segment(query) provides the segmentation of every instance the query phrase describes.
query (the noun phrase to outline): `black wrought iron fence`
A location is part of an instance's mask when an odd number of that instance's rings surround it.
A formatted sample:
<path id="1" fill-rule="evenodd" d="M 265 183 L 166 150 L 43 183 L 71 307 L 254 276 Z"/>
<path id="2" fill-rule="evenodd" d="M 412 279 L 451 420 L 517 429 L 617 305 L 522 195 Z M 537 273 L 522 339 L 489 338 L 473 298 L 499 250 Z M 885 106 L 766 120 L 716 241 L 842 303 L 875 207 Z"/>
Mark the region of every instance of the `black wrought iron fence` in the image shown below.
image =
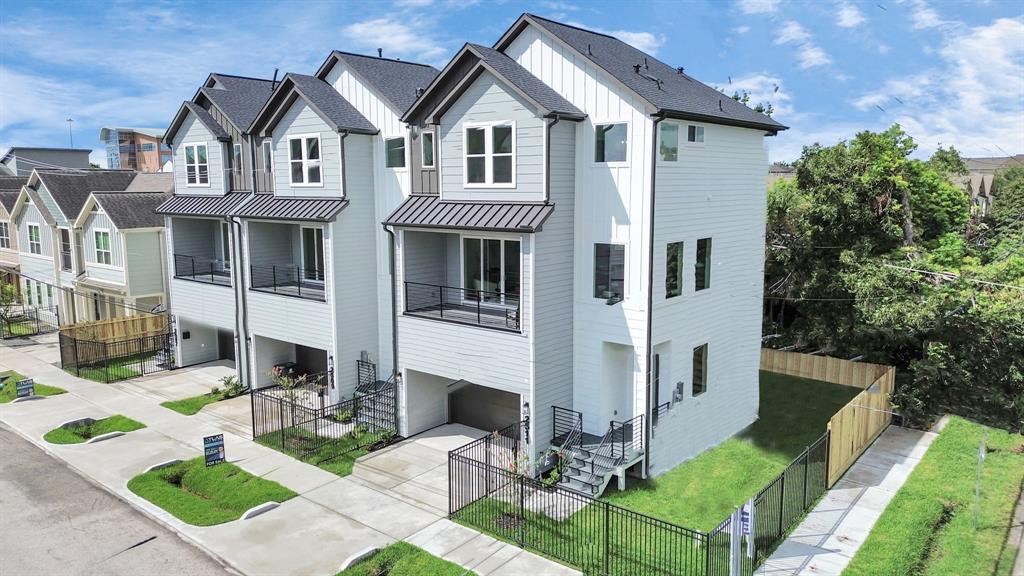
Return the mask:
<path id="1" fill-rule="evenodd" d="M 107 383 L 141 376 L 174 368 L 174 339 L 172 331 L 158 334 L 108 342 L 77 339 L 68 334 L 60 333 L 59 340 L 62 368 L 77 376 L 100 382 Z"/>
<path id="2" fill-rule="evenodd" d="M 395 438 L 397 433 L 397 385 L 389 380 L 372 393 L 364 394 L 357 393 L 352 397 L 330 405 L 325 402 L 327 386 L 305 386 L 299 390 L 273 386 L 254 390 L 252 394 L 253 410 L 253 437 L 255 441 L 301 459 L 320 464 L 360 449 Z M 328 371 L 321 381 L 329 382 L 333 375 Z"/>
<path id="3" fill-rule="evenodd" d="M 229 261 L 214 258 L 180 254 L 174 254 L 174 277 L 202 282 L 226 285 L 231 285 L 231 273 Z"/>
<path id="4" fill-rule="evenodd" d="M 55 331 L 59 329 L 60 314 L 57 306 L 41 307 L 27 307 L 13 308 L 7 317 L 0 317 L 0 339 L 5 339 L 31 336 Z"/>
<path id="5" fill-rule="evenodd" d="M 476 289 L 470 289 L 414 282 L 404 282 L 404 306 L 405 314 L 485 327 L 516 331 L 520 330 L 521 314 L 520 298 L 518 294 L 513 294 Z"/>

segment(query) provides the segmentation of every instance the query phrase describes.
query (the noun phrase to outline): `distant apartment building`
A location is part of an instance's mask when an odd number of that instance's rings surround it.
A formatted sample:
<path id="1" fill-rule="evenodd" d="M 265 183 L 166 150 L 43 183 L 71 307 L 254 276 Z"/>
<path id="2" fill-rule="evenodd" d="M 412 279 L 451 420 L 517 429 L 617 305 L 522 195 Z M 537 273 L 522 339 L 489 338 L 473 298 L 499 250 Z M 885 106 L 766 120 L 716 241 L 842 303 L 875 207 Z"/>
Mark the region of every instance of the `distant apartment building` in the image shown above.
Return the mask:
<path id="1" fill-rule="evenodd" d="M 89 160 L 90 149 L 33 147 L 12 147 L 0 159 L 0 175 L 28 177 L 34 169 L 86 169 L 90 167 Z"/>
<path id="2" fill-rule="evenodd" d="M 105 127 L 100 130 L 100 140 L 105 143 L 107 156 L 107 168 L 133 170 L 140 172 L 159 172 L 166 163 L 171 160 L 172 153 L 169 147 L 161 143 L 161 139 L 165 130 L 161 128 L 137 128 Z"/>

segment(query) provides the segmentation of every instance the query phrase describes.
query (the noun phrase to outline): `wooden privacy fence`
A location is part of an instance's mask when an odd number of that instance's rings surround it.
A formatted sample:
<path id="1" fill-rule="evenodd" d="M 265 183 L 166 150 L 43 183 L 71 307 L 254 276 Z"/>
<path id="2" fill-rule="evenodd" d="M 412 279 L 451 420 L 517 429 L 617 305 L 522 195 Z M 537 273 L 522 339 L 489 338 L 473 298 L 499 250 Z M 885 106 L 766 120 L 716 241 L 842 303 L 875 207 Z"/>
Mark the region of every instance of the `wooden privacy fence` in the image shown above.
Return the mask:
<path id="1" fill-rule="evenodd" d="M 892 411 L 890 399 L 895 380 L 895 368 L 891 366 L 852 361 L 832 357 L 769 349 L 761 349 L 761 370 L 833 383 L 864 390 L 832 416 L 827 426 L 830 433 L 828 467 L 828 487 L 832 487 L 874 440 L 890 423 Z"/>
<path id="2" fill-rule="evenodd" d="M 142 315 L 79 323 L 61 327 L 60 331 L 62 335 L 78 340 L 97 342 L 111 342 L 166 333 L 170 329 L 167 315 L 146 314 Z"/>

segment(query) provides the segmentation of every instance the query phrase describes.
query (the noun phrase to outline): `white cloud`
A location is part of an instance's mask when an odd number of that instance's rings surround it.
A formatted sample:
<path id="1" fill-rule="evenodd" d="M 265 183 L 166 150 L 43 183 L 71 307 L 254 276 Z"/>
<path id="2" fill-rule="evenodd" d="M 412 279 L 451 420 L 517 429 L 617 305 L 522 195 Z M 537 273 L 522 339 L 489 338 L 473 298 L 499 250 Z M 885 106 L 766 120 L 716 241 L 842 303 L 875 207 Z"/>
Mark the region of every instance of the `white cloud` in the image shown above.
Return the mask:
<path id="1" fill-rule="evenodd" d="M 342 28 L 342 35 L 350 42 L 364 50 L 371 51 L 381 48 L 386 57 L 404 57 L 421 62 L 436 62 L 448 55 L 448 50 L 422 31 L 422 27 L 418 23 L 388 18 L 376 18 L 350 24 Z"/>
<path id="2" fill-rule="evenodd" d="M 857 27 L 866 20 L 859 8 L 854 5 L 843 2 L 839 7 L 837 14 L 837 23 L 840 27 L 849 28 Z"/>
<path id="3" fill-rule="evenodd" d="M 773 116 L 785 123 L 784 117 L 793 113 L 792 98 L 784 88 L 781 77 L 762 72 L 749 74 L 741 77 L 731 79 L 731 83 L 715 84 L 724 87 L 726 94 L 731 96 L 735 92 L 747 92 L 750 96 L 749 106 L 753 107 L 759 103 L 771 103 L 774 109 Z"/>
<path id="4" fill-rule="evenodd" d="M 886 109 L 885 113 L 877 112 L 879 128 L 897 121 L 918 141 L 921 155 L 929 154 L 939 142 L 954 145 L 966 155 L 990 155 L 997 144 L 1011 153 L 1024 151 L 1024 115 L 1021 105 L 1024 100 L 1024 45 L 1019 41 L 1024 35 L 1024 18 L 1005 18 L 995 20 L 987 25 L 968 28 L 959 26 L 947 28 L 943 36 L 943 47 L 938 50 L 939 64 L 910 77 L 889 79 L 879 88 L 865 93 L 851 103 L 860 110 L 871 110 L 876 103 Z"/>
<path id="5" fill-rule="evenodd" d="M 590 30 L 596 32 L 613 36 L 639 49 L 652 55 L 656 55 L 659 48 L 664 44 L 665 40 L 664 36 L 642 31 L 610 30 L 603 29 L 576 22 L 570 21 L 565 24 Z"/>
<path id="6" fill-rule="evenodd" d="M 564 12 L 571 12 L 578 11 L 580 7 L 571 3 L 557 0 L 553 0 L 549 1 L 541 2 L 541 5 L 550 10 Z"/>
<path id="7" fill-rule="evenodd" d="M 777 12 L 781 0 L 737 0 L 737 7 L 745 14 L 767 14 Z"/>
<path id="8" fill-rule="evenodd" d="M 775 43 L 781 45 L 793 43 L 798 46 L 797 58 L 800 69 L 807 69 L 831 64 L 831 59 L 825 51 L 815 43 L 811 34 L 797 22 L 791 20 L 783 23 L 776 35 Z"/>
<path id="9" fill-rule="evenodd" d="M 923 0 L 914 0 L 911 10 L 911 15 L 912 27 L 915 29 L 926 29 L 940 26 L 944 23 L 936 12 Z"/>
<path id="10" fill-rule="evenodd" d="M 889 45 L 884 43 L 881 43 L 877 44 L 876 49 L 879 54 L 887 54 L 891 49 Z"/>
<path id="11" fill-rule="evenodd" d="M 733 30 L 736 34 L 740 34 L 741 35 L 746 34 L 752 29 L 748 26 L 744 25 L 734 28 Z"/>

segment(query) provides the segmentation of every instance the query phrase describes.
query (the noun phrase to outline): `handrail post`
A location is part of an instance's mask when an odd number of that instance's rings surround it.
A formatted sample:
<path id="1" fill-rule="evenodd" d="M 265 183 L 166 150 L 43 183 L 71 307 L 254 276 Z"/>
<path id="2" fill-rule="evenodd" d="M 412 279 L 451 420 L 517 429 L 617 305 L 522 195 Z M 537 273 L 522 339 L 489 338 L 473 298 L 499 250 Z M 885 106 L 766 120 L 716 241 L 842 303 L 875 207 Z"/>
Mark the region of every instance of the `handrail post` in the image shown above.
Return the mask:
<path id="1" fill-rule="evenodd" d="M 276 265 L 272 265 L 272 286 L 273 290 L 276 294 L 277 291 L 276 274 Z"/>
<path id="2" fill-rule="evenodd" d="M 406 312 L 408 311 L 408 297 L 409 285 L 408 281 L 403 283 L 404 290 L 403 291 L 403 311 Z"/>
<path id="3" fill-rule="evenodd" d="M 444 307 L 444 286 L 438 286 L 439 294 L 440 315 L 443 319 Z"/>
<path id="4" fill-rule="evenodd" d="M 481 307 L 482 295 L 481 297 L 477 299 L 477 324 L 480 325 L 481 323 Z"/>
<path id="5" fill-rule="evenodd" d="M 296 267 L 296 283 L 299 297 L 301 297 L 301 292 L 302 278 L 304 274 L 303 269 L 299 267 Z"/>
<path id="6" fill-rule="evenodd" d="M 191 276 L 193 280 L 196 278 L 195 269 L 195 259 L 194 257 L 190 257 L 191 263 L 191 267 L 192 271 Z"/>

